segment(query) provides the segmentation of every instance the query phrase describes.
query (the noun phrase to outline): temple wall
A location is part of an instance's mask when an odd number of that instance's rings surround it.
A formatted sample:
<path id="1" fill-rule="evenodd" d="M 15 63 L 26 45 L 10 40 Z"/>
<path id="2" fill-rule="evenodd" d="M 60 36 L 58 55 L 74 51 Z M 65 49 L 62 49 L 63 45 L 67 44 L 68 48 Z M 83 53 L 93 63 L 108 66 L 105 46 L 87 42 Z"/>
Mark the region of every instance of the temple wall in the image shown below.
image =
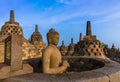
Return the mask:
<path id="1" fill-rule="evenodd" d="M 0 43 L 0 62 L 4 62 L 4 44 L 2 43 Z"/>
<path id="2" fill-rule="evenodd" d="M 28 42 L 23 42 L 23 46 L 22 44 L 23 48 L 22 47 L 23 55 L 23 59 L 22 57 L 23 61 L 25 59 L 31 58 L 42 57 L 42 50 L 43 50 L 45 46 L 43 42 L 42 42 L 38 45 L 34 45 Z"/>
<path id="3" fill-rule="evenodd" d="M 39 45 L 34 45 L 29 42 L 30 41 L 26 41 L 24 42 L 23 43 L 22 47 L 23 55 L 22 60 L 23 58 L 23 60 L 31 58 L 42 57 L 42 51 L 45 47 L 45 44 L 42 42 L 41 41 Z M 4 43 L 0 43 L 0 62 L 4 62 Z"/>

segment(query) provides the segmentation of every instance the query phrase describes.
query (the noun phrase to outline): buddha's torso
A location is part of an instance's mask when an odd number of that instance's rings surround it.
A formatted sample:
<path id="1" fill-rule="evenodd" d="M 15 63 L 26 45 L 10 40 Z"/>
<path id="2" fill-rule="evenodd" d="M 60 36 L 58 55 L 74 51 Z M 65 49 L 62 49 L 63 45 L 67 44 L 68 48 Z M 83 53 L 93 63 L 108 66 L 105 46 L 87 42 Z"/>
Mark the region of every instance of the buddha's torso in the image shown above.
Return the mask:
<path id="1" fill-rule="evenodd" d="M 50 57 L 50 68 L 52 68 L 59 67 L 59 66 L 61 62 L 61 54 L 57 47 L 53 45 L 47 47 L 51 50 Z"/>

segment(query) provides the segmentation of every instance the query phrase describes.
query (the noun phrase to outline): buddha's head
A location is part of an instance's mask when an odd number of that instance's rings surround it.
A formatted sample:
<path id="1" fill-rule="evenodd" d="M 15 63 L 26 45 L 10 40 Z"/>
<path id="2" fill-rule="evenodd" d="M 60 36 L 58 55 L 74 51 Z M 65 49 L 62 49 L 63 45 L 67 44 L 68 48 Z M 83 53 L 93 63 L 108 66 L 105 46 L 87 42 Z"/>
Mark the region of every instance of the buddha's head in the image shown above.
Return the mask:
<path id="1" fill-rule="evenodd" d="M 51 44 L 56 46 L 58 44 L 59 40 L 59 34 L 60 33 L 56 32 L 52 27 L 47 34 L 48 45 L 50 45 Z"/>

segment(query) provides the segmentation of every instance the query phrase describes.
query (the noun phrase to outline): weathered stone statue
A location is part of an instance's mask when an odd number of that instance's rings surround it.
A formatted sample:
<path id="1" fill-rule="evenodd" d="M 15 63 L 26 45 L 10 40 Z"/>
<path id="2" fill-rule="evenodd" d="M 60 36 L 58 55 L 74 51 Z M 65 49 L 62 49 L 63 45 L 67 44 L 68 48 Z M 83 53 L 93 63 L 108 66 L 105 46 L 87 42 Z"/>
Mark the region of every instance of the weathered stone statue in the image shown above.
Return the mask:
<path id="1" fill-rule="evenodd" d="M 57 49 L 57 45 L 59 41 L 59 36 L 58 31 L 57 33 L 54 29 L 50 29 L 48 33 L 47 34 L 48 45 L 44 51 L 43 54 L 42 58 L 43 57 L 42 63 L 43 61 L 43 73 L 54 74 L 59 74 L 65 72 L 63 71 L 67 71 L 66 70 L 69 65 L 69 64 L 65 59 L 62 64 L 61 54 L 58 48 Z"/>

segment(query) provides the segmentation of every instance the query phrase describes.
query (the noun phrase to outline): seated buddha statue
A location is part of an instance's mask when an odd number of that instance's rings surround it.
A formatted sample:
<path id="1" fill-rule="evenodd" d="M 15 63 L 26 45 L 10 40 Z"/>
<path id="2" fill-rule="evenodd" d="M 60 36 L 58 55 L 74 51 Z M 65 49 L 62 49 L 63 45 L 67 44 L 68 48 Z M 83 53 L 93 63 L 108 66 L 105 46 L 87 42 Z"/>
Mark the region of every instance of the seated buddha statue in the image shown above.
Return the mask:
<path id="1" fill-rule="evenodd" d="M 48 33 L 47 34 L 48 45 L 45 49 L 43 53 L 42 60 L 43 69 L 43 73 L 52 74 L 60 74 L 64 72 L 64 70 L 65 72 L 68 66 L 69 68 L 69 64 L 66 60 L 62 61 L 62 57 L 60 52 L 58 48 L 57 49 L 57 45 L 59 41 L 59 33 L 54 30 L 55 29 L 50 29 Z"/>

